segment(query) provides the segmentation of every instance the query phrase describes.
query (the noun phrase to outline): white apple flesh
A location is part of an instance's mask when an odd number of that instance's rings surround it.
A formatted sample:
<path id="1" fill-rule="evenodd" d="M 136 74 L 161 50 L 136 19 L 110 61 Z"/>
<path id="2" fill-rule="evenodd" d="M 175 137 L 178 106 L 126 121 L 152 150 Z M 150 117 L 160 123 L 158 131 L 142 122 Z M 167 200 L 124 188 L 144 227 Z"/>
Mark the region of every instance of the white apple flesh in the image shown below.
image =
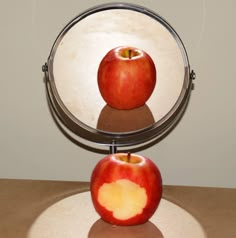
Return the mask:
<path id="1" fill-rule="evenodd" d="M 101 186 L 99 190 L 98 199 L 99 203 L 103 205 L 107 210 L 112 212 L 115 218 L 123 220 L 128 219 L 138 214 L 141 214 L 147 202 L 147 197 L 146 190 L 135 183 L 134 183 L 129 180 L 125 179 L 121 179 L 111 183 L 106 183 Z"/>

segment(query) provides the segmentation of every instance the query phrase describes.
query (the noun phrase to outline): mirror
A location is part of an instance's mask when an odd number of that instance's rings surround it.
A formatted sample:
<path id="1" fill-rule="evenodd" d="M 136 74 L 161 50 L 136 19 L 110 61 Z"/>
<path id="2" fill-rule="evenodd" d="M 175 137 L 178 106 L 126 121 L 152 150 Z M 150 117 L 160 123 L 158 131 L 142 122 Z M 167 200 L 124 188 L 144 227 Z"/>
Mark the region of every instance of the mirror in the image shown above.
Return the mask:
<path id="1" fill-rule="evenodd" d="M 184 47 L 180 39 L 172 27 L 161 17 L 149 10 L 136 5 L 121 4 L 104 4 L 88 10 L 71 21 L 60 33 L 53 46 L 44 69 L 46 78 L 47 88 L 54 110 L 65 125 L 77 135 L 91 141 L 102 144 L 110 144 L 114 139 L 119 147 L 141 143 L 162 135 L 172 128 L 183 112 L 189 98 L 192 83 L 187 55 Z M 155 63 L 157 75 L 155 88 L 151 96 L 144 106 L 130 110 L 119 110 L 109 107 L 102 98 L 98 88 L 97 79 L 97 73 L 100 62 L 106 53 L 115 47 L 124 45 L 133 46 L 143 50 L 149 54 Z"/>

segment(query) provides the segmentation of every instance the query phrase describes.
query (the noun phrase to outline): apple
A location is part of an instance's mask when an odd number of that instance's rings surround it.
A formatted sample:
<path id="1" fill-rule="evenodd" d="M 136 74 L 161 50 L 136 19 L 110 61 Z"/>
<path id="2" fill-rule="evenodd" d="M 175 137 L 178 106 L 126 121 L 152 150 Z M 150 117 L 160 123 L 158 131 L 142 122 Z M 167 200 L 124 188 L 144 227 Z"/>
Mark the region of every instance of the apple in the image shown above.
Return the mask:
<path id="1" fill-rule="evenodd" d="M 103 220 L 111 224 L 123 226 L 136 225 L 147 222 L 157 209 L 162 196 L 162 180 L 160 172 L 158 168 L 152 160 L 146 157 L 137 154 L 123 153 L 117 153 L 108 155 L 99 161 L 92 172 L 90 187 L 92 201 L 95 209 Z"/>
<path id="2" fill-rule="evenodd" d="M 142 50 L 134 47 L 128 46 L 121 46 L 113 49 L 108 52 L 103 58 L 99 65 L 97 76 L 99 90 L 105 102 L 110 106 L 117 109 L 121 109 L 125 110 L 132 109 L 139 107 L 145 104 L 152 94 L 156 84 L 156 70 L 155 65 L 152 59 L 149 54 Z"/>

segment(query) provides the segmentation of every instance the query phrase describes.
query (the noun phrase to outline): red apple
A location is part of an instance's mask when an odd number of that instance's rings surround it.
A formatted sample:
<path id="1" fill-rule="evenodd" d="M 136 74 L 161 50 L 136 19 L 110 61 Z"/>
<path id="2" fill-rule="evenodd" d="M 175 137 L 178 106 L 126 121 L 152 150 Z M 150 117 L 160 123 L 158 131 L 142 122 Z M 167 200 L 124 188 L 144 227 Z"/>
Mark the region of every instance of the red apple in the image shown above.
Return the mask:
<path id="1" fill-rule="evenodd" d="M 156 70 L 155 65 L 151 57 L 147 53 L 140 49 L 128 46 L 121 46 L 111 50 L 105 55 L 100 64 L 98 70 L 98 85 L 101 95 L 106 103 L 110 106 L 117 109 L 131 109 L 136 108 L 145 104 L 150 97 L 155 87 L 156 81 Z"/>
<path id="2" fill-rule="evenodd" d="M 147 222 L 156 210 L 160 202 L 162 194 L 162 178 L 159 170 L 152 160 L 140 155 L 127 153 L 115 153 L 107 156 L 99 161 L 92 172 L 91 181 L 91 188 L 90 186 L 92 201 L 95 209 L 104 221 L 117 225 L 138 225 Z"/>

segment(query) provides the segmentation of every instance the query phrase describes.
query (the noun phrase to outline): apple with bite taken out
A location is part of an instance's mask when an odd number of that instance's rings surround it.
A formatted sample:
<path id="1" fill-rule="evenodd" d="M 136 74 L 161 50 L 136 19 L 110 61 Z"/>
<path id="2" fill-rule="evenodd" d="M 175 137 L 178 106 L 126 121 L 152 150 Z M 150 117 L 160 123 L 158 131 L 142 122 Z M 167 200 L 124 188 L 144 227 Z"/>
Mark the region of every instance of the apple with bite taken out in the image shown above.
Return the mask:
<path id="1" fill-rule="evenodd" d="M 100 63 L 98 70 L 97 78 L 98 82 L 98 87 L 100 91 L 101 95 L 106 103 L 110 106 L 116 109 L 120 109 L 124 110 L 133 109 L 141 106 L 145 104 L 152 94 L 156 84 L 156 70 L 155 65 L 152 59 L 149 54 L 142 50 L 134 47 L 128 46 L 121 46 L 115 48 L 111 50 L 105 55 Z"/>
<path id="2" fill-rule="evenodd" d="M 111 154 L 105 157 L 98 162 L 93 171 L 91 177 L 91 183 L 90 188 L 92 201 L 95 209 L 104 221 L 116 225 L 124 226 L 141 224 L 147 222 L 157 209 L 162 196 L 162 178 L 159 170 L 152 160 L 141 155 L 126 153 L 118 153 L 114 154 Z"/>

